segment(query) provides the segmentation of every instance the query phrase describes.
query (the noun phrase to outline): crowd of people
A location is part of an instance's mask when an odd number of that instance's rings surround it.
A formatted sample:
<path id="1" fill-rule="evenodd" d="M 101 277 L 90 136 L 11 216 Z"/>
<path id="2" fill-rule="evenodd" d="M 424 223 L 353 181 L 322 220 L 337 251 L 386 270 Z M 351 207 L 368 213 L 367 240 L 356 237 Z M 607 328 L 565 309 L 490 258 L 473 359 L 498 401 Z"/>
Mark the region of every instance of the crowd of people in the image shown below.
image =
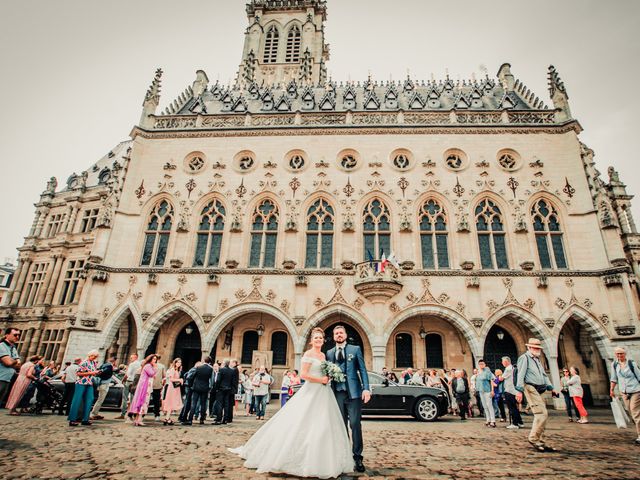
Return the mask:
<path id="1" fill-rule="evenodd" d="M 192 425 L 195 419 L 204 424 L 207 419 L 218 425 L 232 422 L 239 409 L 244 416 L 254 415 L 259 420 L 264 420 L 274 380 L 264 365 L 252 371 L 241 369 L 235 358 L 215 362 L 208 356 L 185 372 L 180 358 L 173 359 L 168 368 L 161 362 L 161 355 L 153 354 L 140 361 L 137 354 L 132 354 L 128 365 L 117 365 L 117 359 L 112 357 L 102 364 L 98 363 L 99 352 L 95 350 L 88 352 L 86 359 L 76 358 L 60 367 L 38 355 L 31 356 L 23 364 L 17 350 L 21 332 L 15 328 L 7 328 L 0 344 L 0 401 L 12 416 L 30 412 L 33 399 L 45 394 L 49 380 L 58 375 L 64 386 L 62 398 L 58 405 L 58 414 L 67 416 L 70 426 L 91 425 L 93 421 L 105 419 L 100 413 L 114 375 L 122 381 L 124 388 L 119 419 L 129 420 L 134 426 L 142 426 L 151 406 L 154 419 L 166 425 L 174 425 L 173 414 L 182 425 Z M 547 416 L 546 404 L 542 397 L 545 391 L 552 391 L 554 396 L 563 396 L 569 421 L 584 424 L 590 423 L 583 402 L 584 392 L 578 368 L 574 366 L 562 369 L 561 390 L 556 392 L 540 361 L 542 346 L 538 339 L 530 339 L 525 353 L 519 357 L 516 365 L 506 356 L 502 358 L 502 368 L 491 371 L 483 359 L 479 359 L 470 378 L 464 369 L 439 370 L 407 369 L 398 375 L 384 367 L 382 375 L 395 383 L 439 388 L 446 392 L 450 400 L 451 413 L 459 415 L 461 420 L 477 415 L 484 416 L 486 427 L 496 428 L 498 422 L 507 423 L 506 428 L 516 429 L 523 428 L 522 413 L 531 413 L 535 417 L 528 440 L 541 451 L 553 450 L 543 440 Z M 634 442 L 640 445 L 640 366 L 626 357 L 626 350 L 619 347 L 614 350 L 616 358 L 611 365 L 610 396 L 615 399 L 617 387 L 637 429 L 638 437 Z M 280 402 L 283 407 L 301 381 L 297 370 L 284 372 L 280 391 Z"/>

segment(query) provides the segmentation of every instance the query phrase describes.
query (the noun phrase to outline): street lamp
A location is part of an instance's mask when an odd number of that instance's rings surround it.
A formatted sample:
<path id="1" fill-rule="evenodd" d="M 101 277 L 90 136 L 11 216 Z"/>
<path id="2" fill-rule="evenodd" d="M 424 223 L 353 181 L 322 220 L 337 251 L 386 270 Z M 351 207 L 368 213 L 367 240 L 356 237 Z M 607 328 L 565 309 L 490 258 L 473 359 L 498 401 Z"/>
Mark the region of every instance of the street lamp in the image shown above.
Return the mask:
<path id="1" fill-rule="evenodd" d="M 187 335 L 191 335 L 193 332 L 193 327 L 190 325 L 189 325 L 185 328 L 185 332 Z"/>
<path id="2" fill-rule="evenodd" d="M 265 329 L 265 328 L 262 322 L 262 312 L 260 315 L 260 320 L 258 325 L 256 329 L 258 334 L 260 337 L 264 335 Z"/>
<path id="3" fill-rule="evenodd" d="M 497 336 L 498 340 L 502 341 L 503 340 L 505 335 L 503 331 L 501 330 L 500 329 L 497 333 Z"/>
<path id="4" fill-rule="evenodd" d="M 426 340 L 427 333 L 425 329 L 424 328 L 422 321 L 421 320 L 421 324 L 419 332 L 420 337 L 424 340 L 425 338 Z"/>

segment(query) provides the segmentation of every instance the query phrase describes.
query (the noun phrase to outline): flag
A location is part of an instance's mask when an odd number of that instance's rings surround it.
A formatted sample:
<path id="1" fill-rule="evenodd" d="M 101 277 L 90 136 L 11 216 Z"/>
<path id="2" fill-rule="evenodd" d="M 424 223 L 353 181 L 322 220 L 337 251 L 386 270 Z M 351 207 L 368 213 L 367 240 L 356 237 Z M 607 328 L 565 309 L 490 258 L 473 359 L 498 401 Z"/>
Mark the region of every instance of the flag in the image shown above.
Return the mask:
<path id="1" fill-rule="evenodd" d="M 374 259 L 369 249 L 367 249 L 368 258 L 369 258 L 370 267 L 373 268 Z"/>
<path id="2" fill-rule="evenodd" d="M 389 257 L 388 257 L 387 261 L 395 267 L 395 268 L 400 269 L 400 266 L 398 261 L 397 260 L 394 252 L 393 251 Z"/>
<path id="3" fill-rule="evenodd" d="M 386 267 L 389 262 L 386 257 L 385 253 L 383 252 L 381 260 L 378 265 L 378 273 L 383 273 Z"/>

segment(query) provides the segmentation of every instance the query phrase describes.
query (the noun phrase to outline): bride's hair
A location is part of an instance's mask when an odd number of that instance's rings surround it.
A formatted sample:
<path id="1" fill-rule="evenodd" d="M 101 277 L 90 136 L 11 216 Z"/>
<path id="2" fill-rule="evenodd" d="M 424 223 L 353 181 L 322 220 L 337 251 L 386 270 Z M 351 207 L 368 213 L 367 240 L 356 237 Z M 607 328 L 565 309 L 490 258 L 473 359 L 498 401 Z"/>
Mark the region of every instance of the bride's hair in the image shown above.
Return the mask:
<path id="1" fill-rule="evenodd" d="M 309 338 L 313 339 L 316 334 L 317 334 L 321 335 L 324 340 L 325 336 L 323 329 L 316 327 L 315 329 L 314 327 L 311 333 L 311 337 Z"/>

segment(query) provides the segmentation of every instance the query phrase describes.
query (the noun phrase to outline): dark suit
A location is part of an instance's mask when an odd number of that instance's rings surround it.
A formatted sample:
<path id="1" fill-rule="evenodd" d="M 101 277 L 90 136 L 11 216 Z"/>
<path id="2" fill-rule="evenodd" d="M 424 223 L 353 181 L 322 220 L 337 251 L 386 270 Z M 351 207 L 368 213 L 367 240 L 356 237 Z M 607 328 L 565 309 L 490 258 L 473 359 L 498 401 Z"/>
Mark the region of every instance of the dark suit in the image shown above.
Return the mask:
<path id="1" fill-rule="evenodd" d="M 233 413 L 235 402 L 235 395 L 238 391 L 239 381 L 239 372 L 238 368 L 233 368 L 233 375 L 231 388 L 231 392 L 228 399 L 228 404 L 225 417 L 225 420 L 230 424 L 233 420 Z"/>
<path id="2" fill-rule="evenodd" d="M 216 384 L 219 373 L 214 370 L 212 374 L 211 381 L 211 388 L 209 396 L 209 417 L 212 418 L 215 416 L 216 408 L 216 395 L 217 393 Z"/>
<path id="3" fill-rule="evenodd" d="M 463 377 L 461 378 L 453 378 L 451 386 L 452 393 L 455 397 L 457 402 L 461 419 L 466 419 L 466 415 L 468 411 L 470 399 L 470 389 L 468 380 Z M 462 385 L 459 392 L 460 381 Z"/>
<path id="4" fill-rule="evenodd" d="M 362 460 L 363 443 L 361 422 L 362 410 L 362 390 L 370 391 L 369 380 L 362 352 L 359 346 L 348 345 L 344 347 L 343 362 L 337 361 L 337 347 L 328 351 L 326 355 L 327 360 L 338 365 L 345 374 L 347 380 L 339 385 L 332 381 L 332 387 L 346 426 L 348 421 L 350 427 L 353 446 L 353 460 Z"/>
<path id="5" fill-rule="evenodd" d="M 234 369 L 226 366 L 222 368 L 221 367 L 215 387 L 216 389 L 216 422 L 223 422 L 223 412 L 224 414 L 224 421 L 228 422 L 231 417 L 229 410 L 229 396 L 233 394 L 234 374 Z"/>
<path id="6" fill-rule="evenodd" d="M 207 403 L 213 369 L 209 364 L 205 363 L 196 368 L 193 380 L 192 408 L 189 413 L 188 421 L 192 422 L 196 410 L 199 406 L 200 420 L 203 423 L 207 412 Z"/>

